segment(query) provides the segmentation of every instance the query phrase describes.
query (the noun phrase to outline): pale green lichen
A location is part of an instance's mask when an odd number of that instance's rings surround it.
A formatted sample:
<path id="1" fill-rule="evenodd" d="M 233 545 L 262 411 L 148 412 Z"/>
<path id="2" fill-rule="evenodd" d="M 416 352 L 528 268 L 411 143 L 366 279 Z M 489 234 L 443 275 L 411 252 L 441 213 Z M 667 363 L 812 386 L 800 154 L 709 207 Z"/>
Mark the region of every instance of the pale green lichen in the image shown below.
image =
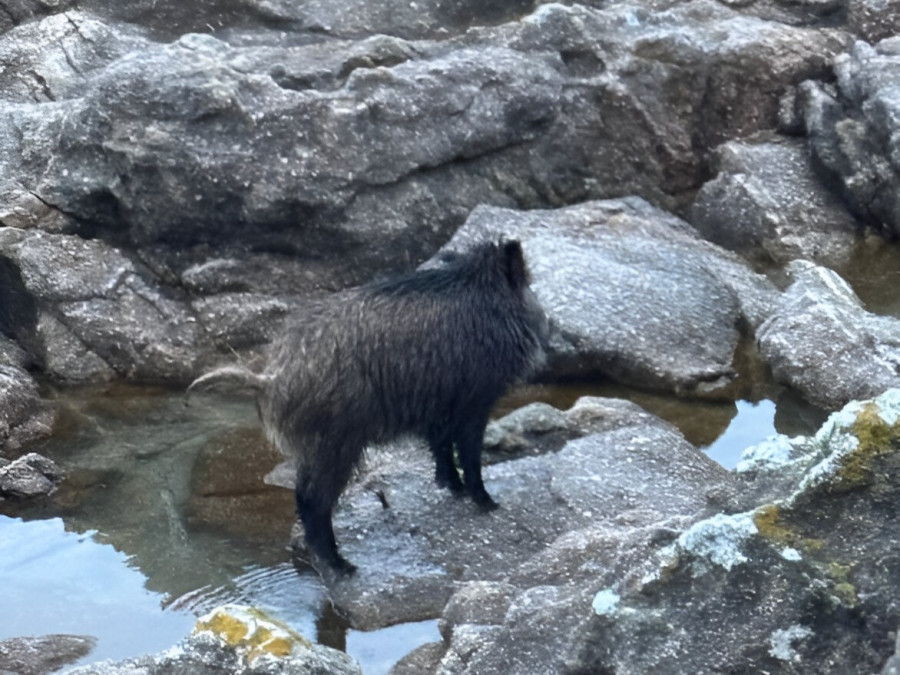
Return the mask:
<path id="1" fill-rule="evenodd" d="M 621 598 L 611 587 L 597 592 L 592 603 L 592 608 L 595 614 L 599 616 L 612 616 L 615 612 Z"/>
<path id="2" fill-rule="evenodd" d="M 795 624 L 785 629 L 781 629 L 774 631 L 770 637 L 770 647 L 769 654 L 773 657 L 780 660 L 790 662 L 796 657 L 796 652 L 794 644 L 814 634 L 811 629 L 805 626 L 799 624 Z"/>
<path id="3" fill-rule="evenodd" d="M 851 565 L 845 565 L 832 561 L 826 567 L 827 574 L 833 584 L 832 590 L 834 594 L 843 605 L 850 607 L 855 607 L 858 603 L 857 589 L 851 581 L 850 576 L 852 569 Z"/>
<path id="4" fill-rule="evenodd" d="M 718 514 L 705 520 L 697 522 L 681 534 L 675 542 L 661 552 L 663 559 L 669 561 L 664 567 L 678 566 L 685 559 L 691 560 L 695 576 L 706 572 L 710 566 L 715 565 L 729 571 L 735 566 L 746 562 L 747 558 L 741 550 L 745 542 L 757 534 L 757 529 L 749 513 L 742 513 L 732 515 Z"/>

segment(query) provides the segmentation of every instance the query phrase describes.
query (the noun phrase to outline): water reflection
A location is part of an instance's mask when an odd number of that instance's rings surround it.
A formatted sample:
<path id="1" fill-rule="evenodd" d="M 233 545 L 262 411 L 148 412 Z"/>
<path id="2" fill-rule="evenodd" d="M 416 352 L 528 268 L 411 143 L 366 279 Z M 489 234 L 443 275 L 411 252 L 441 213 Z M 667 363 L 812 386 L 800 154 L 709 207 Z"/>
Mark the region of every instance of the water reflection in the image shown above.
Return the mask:
<path id="1" fill-rule="evenodd" d="M 735 403 L 736 413 L 723 433 L 712 443 L 702 448 L 708 456 L 726 468 L 735 469 L 743 450 L 776 434 L 775 421 L 776 406 L 774 401 L 764 400 L 756 403 L 742 400 Z"/>
<path id="2" fill-rule="evenodd" d="M 351 630 L 347 632 L 346 643 L 346 652 L 362 664 L 366 664 L 364 670 L 364 675 L 387 675 L 398 659 L 398 655 L 404 655 L 427 643 L 441 641 L 436 619 L 398 625 L 370 632 Z"/>
<path id="3" fill-rule="evenodd" d="M 848 262 L 837 271 L 847 280 L 868 311 L 880 315 L 900 318 L 900 295 L 895 291 L 900 281 L 900 246 L 895 242 L 889 242 L 877 236 L 871 236 L 861 241 L 854 250 Z"/>
<path id="4" fill-rule="evenodd" d="M 163 609 L 165 595 L 149 591 L 145 586 L 146 577 L 132 566 L 130 558 L 110 545 L 98 542 L 96 533 L 79 534 L 66 531 L 62 520 L 58 518 L 26 522 L 0 515 L 0 587 L 3 597 L 3 610 L 0 614 L 0 640 L 16 636 L 58 633 L 93 636 L 97 638 L 96 648 L 81 662 L 86 663 L 108 658 L 119 659 L 167 648 L 185 636 L 193 626 L 194 616 L 184 611 Z"/>
<path id="5" fill-rule="evenodd" d="M 5 558 L 0 586 L 27 589 L 15 613 L 0 613 L 4 636 L 66 632 L 97 636 L 101 642 L 88 659 L 133 657 L 172 646 L 190 630 L 196 617 L 221 604 L 233 602 L 257 605 L 313 639 L 326 594 L 320 580 L 311 571 L 298 572 L 291 564 L 287 545 L 294 518 L 291 491 L 265 485 L 261 477 L 281 460 L 260 434 L 254 404 L 246 399 L 199 400 L 187 405 L 181 392 L 118 385 L 58 392 L 59 414 L 53 437 L 33 449 L 55 459 L 69 474 L 53 498 L 34 504 L 2 503 L 3 512 L 29 521 L 5 519 L 0 538 L 4 550 L 17 541 L 9 522 L 47 536 L 21 534 L 35 542 L 29 550 L 43 563 L 31 569 Z M 82 548 L 73 548 L 72 541 L 82 542 Z M 66 617 L 62 625 L 54 616 Z M 160 627 L 155 633 L 146 624 Z"/>
<path id="6" fill-rule="evenodd" d="M 497 411 L 500 416 L 532 401 L 541 401 L 562 409 L 568 409 L 580 396 L 595 396 L 627 399 L 677 427 L 689 442 L 706 452 L 713 459 L 730 470 L 736 466 L 744 449 L 760 442 L 777 433 L 789 436 L 809 435 L 815 432 L 827 418 L 826 412 L 808 403 L 795 392 L 769 383 L 764 387 L 755 387 L 758 398 L 733 401 L 689 399 L 675 397 L 669 394 L 637 390 L 614 383 L 577 383 L 562 385 L 526 387 L 503 399 Z"/>

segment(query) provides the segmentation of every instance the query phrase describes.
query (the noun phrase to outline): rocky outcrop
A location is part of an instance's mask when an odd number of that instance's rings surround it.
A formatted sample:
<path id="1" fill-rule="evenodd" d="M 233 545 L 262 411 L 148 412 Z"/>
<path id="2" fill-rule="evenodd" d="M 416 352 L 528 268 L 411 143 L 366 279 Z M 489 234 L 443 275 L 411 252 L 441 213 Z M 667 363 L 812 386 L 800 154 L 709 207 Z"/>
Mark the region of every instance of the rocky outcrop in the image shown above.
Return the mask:
<path id="1" fill-rule="evenodd" d="M 775 378 L 827 409 L 898 386 L 897 319 L 872 316 L 835 273 L 811 264 L 846 267 L 858 233 L 871 226 L 887 237 L 900 235 L 895 141 L 898 38 L 866 45 L 896 32 L 896 3 L 867 0 L 702 0 L 605 3 L 336 1 L 14 0 L 0 6 L 0 269 L 0 450 L 11 455 L 49 430 L 53 418 L 29 371 L 63 382 L 138 381 L 184 383 L 217 360 L 251 357 L 275 336 L 285 315 L 328 293 L 417 266 L 437 253 L 501 235 L 523 240 L 537 294 L 556 327 L 545 377 L 598 377 L 683 395 L 729 397 L 740 383 L 737 343 L 754 339 Z M 661 421 L 622 401 L 583 400 L 568 412 L 530 406 L 490 429 L 486 482 L 504 508 L 487 516 L 433 488 L 428 454 L 408 444 L 373 452 L 362 480 L 344 496 L 335 522 L 342 548 L 361 568 L 356 578 L 330 581 L 335 604 L 362 628 L 441 615 L 442 640 L 408 657 L 407 672 L 574 672 L 731 671 L 837 672 L 849 663 L 876 672 L 894 647 L 896 555 L 888 519 L 897 443 L 890 398 L 845 413 L 813 440 L 777 440 L 748 454 L 741 479 L 722 470 Z M 355 669 L 339 657 L 295 653 L 281 663 L 201 629 L 182 649 L 95 672 L 279 672 L 302 667 Z M 267 504 L 290 501 L 290 495 L 259 495 L 228 511 L 222 497 L 248 476 L 221 475 L 211 454 L 171 453 L 180 496 L 202 522 L 231 524 L 243 510 L 248 533 Z M 174 503 L 152 497 L 163 538 L 186 540 Z M 738 256 L 760 263 L 795 276 L 783 292 Z M 88 463 L 92 477 L 118 470 L 112 453 Z M 157 570 L 185 553 L 153 544 Z M 37 468 L 31 455 L 0 469 L 0 477 Z M 235 438 L 230 454 L 261 442 L 253 433 Z M 34 483 L 52 490 L 52 479 L 34 474 Z"/>
<path id="2" fill-rule="evenodd" d="M 549 371 L 555 374 L 584 376 L 605 374 L 632 385 L 701 394 L 722 388 L 736 376 L 732 364 L 741 326 L 758 326 L 778 292 L 764 277 L 753 273 L 744 261 L 703 240 L 689 224 L 636 198 L 588 203 L 551 211 L 521 211 L 483 207 L 477 208 L 448 244 L 448 250 L 461 250 L 480 240 L 504 237 L 522 240 L 532 275 L 532 287 L 557 332 L 551 342 Z"/>
<path id="3" fill-rule="evenodd" d="M 815 437 L 794 439 L 791 452 L 776 461 L 764 453 L 744 466 L 749 492 L 732 502 L 737 512 L 716 515 L 689 524 L 661 521 L 649 526 L 592 526 L 563 536 L 527 562 L 512 567 L 493 583 L 472 583 L 461 586 L 446 605 L 441 623 L 443 645 L 430 645 L 407 658 L 397 671 L 415 664 L 419 672 L 496 674 L 511 672 L 535 673 L 756 672 L 878 672 L 892 651 L 898 616 L 896 604 L 896 541 L 890 508 L 900 457 L 900 390 L 892 390 L 871 402 L 854 403 L 832 416 Z M 778 498 L 759 500 L 759 494 L 778 484 Z"/>
<path id="4" fill-rule="evenodd" d="M 4 299 L 17 316 L 3 327 L 51 377 L 66 380 L 187 380 L 225 352 L 255 348 L 275 335 L 282 318 L 299 300 L 412 266 L 433 253 L 480 203 L 509 208 L 555 207 L 600 197 L 638 195 L 659 208 L 686 208 L 710 171 L 710 154 L 721 141 L 778 127 L 783 96 L 806 79 L 829 77 L 831 59 L 849 46 L 848 36 L 838 30 L 775 22 L 704 0 L 651 12 L 622 4 L 603 8 L 510 2 L 474 11 L 458 22 L 445 7 L 422 2 L 416 21 L 390 20 L 407 32 L 383 27 L 387 8 L 246 3 L 251 14 L 219 12 L 217 36 L 186 34 L 164 43 L 166 28 L 184 34 L 215 8 L 205 6 L 193 21 L 171 3 L 116 8 L 99 1 L 22 23 L 0 36 L 0 51 L 20 66 L 0 73 L 0 92 L 10 104 L 0 120 L 3 165 L 0 180 L 0 267 L 4 277 Z M 752 302 L 734 287 L 745 273 L 733 264 L 723 274 L 720 254 L 709 248 L 659 278 L 649 304 L 636 303 L 640 278 L 653 264 L 651 253 L 642 261 L 616 260 L 623 284 L 616 305 L 585 297 L 578 308 L 560 306 L 569 290 L 544 286 L 567 320 L 570 339 L 554 361 L 564 375 L 602 372 L 635 385 L 698 393 L 729 380 L 737 321 L 759 325 L 768 301 L 758 292 Z M 795 206 L 822 194 L 794 147 L 778 156 L 797 171 Z M 807 252 L 834 230 L 842 248 L 853 225 L 835 217 L 809 223 Z M 36 254 L 77 269 L 106 269 L 109 277 L 67 275 L 65 290 Z M 546 259 L 597 269 L 610 290 L 603 268 L 570 251 L 547 252 Z M 713 213 L 718 187 L 698 205 L 702 223 L 730 217 Z M 659 292 L 666 284 L 689 283 L 676 299 Z M 580 309 L 601 309 L 596 322 L 586 327 Z M 293 30 L 294 41 L 263 29 L 274 25 Z M 31 39 L 35 31 L 59 37 L 47 43 Z M 767 237 L 787 239 L 775 224 Z M 609 313 L 629 319 L 620 330 Z M 670 223 L 662 212 L 643 217 Z"/>
<path id="5" fill-rule="evenodd" d="M 888 388 L 900 386 L 900 320 L 892 317 L 881 317 L 868 313 L 848 285 L 833 271 L 798 260 L 790 266 L 793 281 L 758 332 L 759 349 L 771 367 L 775 378 L 797 389 L 808 399 L 827 409 L 834 409 L 852 400 L 875 396 Z"/>

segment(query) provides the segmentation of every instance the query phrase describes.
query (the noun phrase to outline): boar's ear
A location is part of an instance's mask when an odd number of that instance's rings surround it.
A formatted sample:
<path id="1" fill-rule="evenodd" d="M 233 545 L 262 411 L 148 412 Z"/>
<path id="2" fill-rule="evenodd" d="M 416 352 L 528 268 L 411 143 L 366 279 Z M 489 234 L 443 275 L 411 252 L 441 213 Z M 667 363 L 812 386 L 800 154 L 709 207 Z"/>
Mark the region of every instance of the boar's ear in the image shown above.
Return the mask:
<path id="1" fill-rule="evenodd" d="M 518 290 L 526 286 L 529 282 L 529 275 L 520 242 L 516 240 L 500 241 L 500 244 L 504 257 L 505 271 L 510 284 L 514 289 Z"/>

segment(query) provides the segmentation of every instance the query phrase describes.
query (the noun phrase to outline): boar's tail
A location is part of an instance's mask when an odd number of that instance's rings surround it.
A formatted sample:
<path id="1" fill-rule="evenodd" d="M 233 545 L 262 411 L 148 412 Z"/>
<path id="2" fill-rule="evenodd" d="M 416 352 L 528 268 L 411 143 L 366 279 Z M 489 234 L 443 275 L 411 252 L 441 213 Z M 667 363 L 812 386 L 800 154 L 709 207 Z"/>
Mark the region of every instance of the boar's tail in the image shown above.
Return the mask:
<path id="1" fill-rule="evenodd" d="M 187 389 L 187 395 L 200 391 L 214 391 L 230 393 L 249 390 L 255 393 L 262 391 L 270 381 L 270 377 L 255 373 L 245 367 L 234 365 L 221 367 L 203 375 L 192 382 Z"/>

